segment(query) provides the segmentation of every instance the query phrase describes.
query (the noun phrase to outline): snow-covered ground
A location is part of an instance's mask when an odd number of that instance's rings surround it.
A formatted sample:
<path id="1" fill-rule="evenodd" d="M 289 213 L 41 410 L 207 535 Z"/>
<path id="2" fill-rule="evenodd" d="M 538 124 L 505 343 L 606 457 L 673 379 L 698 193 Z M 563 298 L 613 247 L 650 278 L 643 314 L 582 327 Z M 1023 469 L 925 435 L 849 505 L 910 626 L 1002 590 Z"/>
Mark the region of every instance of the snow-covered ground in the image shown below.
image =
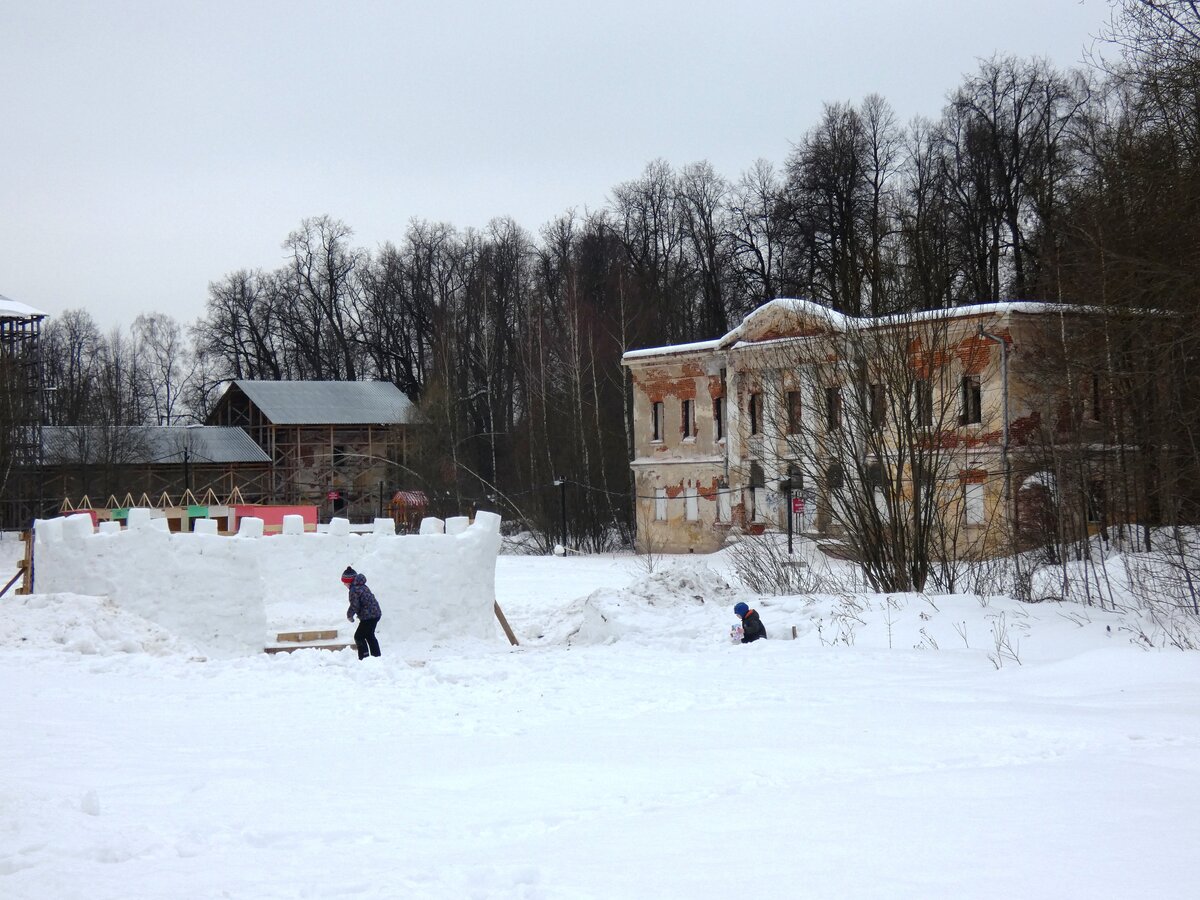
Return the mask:
<path id="1" fill-rule="evenodd" d="M 450 642 L 431 648 L 384 643 L 384 658 L 360 663 L 349 650 L 205 661 L 186 642 L 103 600 L 61 594 L 0 598 L 0 898 L 719 898 L 742 897 L 887 898 L 1194 897 L 1200 802 L 1200 654 L 1141 648 L 1131 618 L 1072 603 L 1019 604 L 1006 598 L 897 596 L 757 598 L 733 585 L 723 557 L 670 557 L 651 575 L 633 557 L 500 557 L 496 597 L 523 644 Z M 774 639 L 745 647 L 728 642 L 732 605 L 741 598 L 757 607 Z M 403 599 L 374 583 L 385 611 Z M 339 616 L 345 597 L 332 591 L 331 612 Z"/>

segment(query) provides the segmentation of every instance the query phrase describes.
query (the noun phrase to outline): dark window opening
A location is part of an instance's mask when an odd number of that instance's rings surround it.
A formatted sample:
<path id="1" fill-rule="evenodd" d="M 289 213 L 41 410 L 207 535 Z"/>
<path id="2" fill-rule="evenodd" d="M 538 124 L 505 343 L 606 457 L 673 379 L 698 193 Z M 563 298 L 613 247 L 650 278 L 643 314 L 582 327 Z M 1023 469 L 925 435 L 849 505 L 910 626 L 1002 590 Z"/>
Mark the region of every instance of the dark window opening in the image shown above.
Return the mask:
<path id="1" fill-rule="evenodd" d="M 913 386 L 914 392 L 915 424 L 920 427 L 932 426 L 933 422 L 933 395 L 932 386 L 928 380 L 917 380 Z"/>
<path id="2" fill-rule="evenodd" d="M 839 387 L 834 386 L 825 388 L 826 412 L 826 421 L 828 429 L 834 429 L 840 427 L 841 421 L 841 393 Z"/>
<path id="3" fill-rule="evenodd" d="M 867 465 L 866 476 L 869 487 L 874 490 L 881 490 L 885 488 L 884 470 L 882 464 L 878 462 L 873 462 Z"/>
<path id="4" fill-rule="evenodd" d="M 788 391 L 787 396 L 787 434 L 799 434 L 801 425 L 802 415 L 802 396 L 800 391 Z"/>
<path id="5" fill-rule="evenodd" d="M 654 401 L 651 409 L 652 417 L 652 441 L 659 442 L 663 441 L 663 403 L 660 401 Z"/>
<path id="6" fill-rule="evenodd" d="M 751 393 L 749 396 L 748 408 L 750 435 L 756 435 L 762 432 L 762 398 L 760 393 Z"/>
<path id="7" fill-rule="evenodd" d="M 886 392 L 883 384 L 876 383 L 869 385 L 869 410 L 871 426 L 876 430 L 882 429 L 886 418 Z"/>
<path id="8" fill-rule="evenodd" d="M 842 466 L 837 463 L 833 463 L 826 470 L 826 485 L 828 490 L 839 490 L 843 488 L 844 484 L 844 474 Z"/>
<path id="9" fill-rule="evenodd" d="M 978 376 L 968 375 L 962 378 L 961 386 L 962 402 L 960 418 L 960 424 L 975 424 L 981 422 L 981 384 Z"/>
<path id="10" fill-rule="evenodd" d="M 714 440 L 719 441 L 724 438 L 724 408 L 723 397 L 715 397 L 713 403 Z"/>
<path id="11" fill-rule="evenodd" d="M 694 425 L 693 402 L 691 399 L 684 399 L 681 404 L 681 420 L 682 434 L 685 439 L 695 437 Z"/>

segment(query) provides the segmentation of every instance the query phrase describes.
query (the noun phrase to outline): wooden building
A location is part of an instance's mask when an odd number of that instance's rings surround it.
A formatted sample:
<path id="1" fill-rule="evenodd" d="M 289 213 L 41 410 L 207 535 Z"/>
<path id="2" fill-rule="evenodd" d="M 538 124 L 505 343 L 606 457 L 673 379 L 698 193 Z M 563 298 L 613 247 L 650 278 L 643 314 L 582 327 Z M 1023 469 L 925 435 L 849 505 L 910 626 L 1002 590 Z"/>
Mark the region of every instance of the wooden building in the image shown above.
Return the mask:
<path id="1" fill-rule="evenodd" d="M 28 470 L 25 479 L 41 478 L 46 498 L 52 498 L 56 510 L 64 503 L 73 507 L 86 503 L 95 509 L 106 505 L 109 498 L 144 497 L 155 500 L 164 494 L 182 495 L 189 491 L 198 498 L 210 492 L 223 498 L 236 493 L 247 503 L 270 503 L 271 472 L 270 457 L 240 428 L 199 426 L 43 426 L 43 465 L 40 471 Z"/>
<path id="2" fill-rule="evenodd" d="M 266 493 L 274 503 L 316 504 L 326 518 L 336 515 L 361 520 L 382 515 L 395 490 L 411 477 L 407 467 L 410 430 L 420 422 L 416 406 L 394 384 L 384 382 L 282 381 L 234 380 L 220 399 L 207 424 L 242 428 L 271 460 L 271 482 Z"/>

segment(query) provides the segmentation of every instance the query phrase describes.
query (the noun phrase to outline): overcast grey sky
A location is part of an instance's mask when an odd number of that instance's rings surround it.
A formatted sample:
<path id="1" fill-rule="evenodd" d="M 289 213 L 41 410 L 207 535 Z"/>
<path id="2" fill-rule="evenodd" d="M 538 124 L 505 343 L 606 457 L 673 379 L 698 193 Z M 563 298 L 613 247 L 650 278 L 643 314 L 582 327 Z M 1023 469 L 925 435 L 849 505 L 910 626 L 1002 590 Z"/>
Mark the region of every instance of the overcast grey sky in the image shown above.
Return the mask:
<path id="1" fill-rule="evenodd" d="M 732 180 L 761 156 L 778 164 L 818 117 L 822 103 L 884 94 L 903 122 L 918 114 L 936 116 L 963 74 L 993 52 L 1045 56 L 1061 68 L 1077 64 L 1109 14 L 1106 0 L 910 0 L 831 2 L 753 0 L 577 3 L 566 0 L 507 2 L 225 2 L 0 0 L 0 293 L 52 313 L 86 307 L 103 326 L 128 325 L 138 313 L 158 310 L 188 321 L 202 314 L 208 283 L 237 268 L 274 268 L 282 262 L 281 242 L 302 218 L 327 213 L 352 225 L 359 247 L 398 241 L 412 217 L 479 227 L 495 216 L 510 215 L 531 231 L 570 207 L 599 207 L 612 187 L 660 156 L 676 166 L 705 158 Z"/>

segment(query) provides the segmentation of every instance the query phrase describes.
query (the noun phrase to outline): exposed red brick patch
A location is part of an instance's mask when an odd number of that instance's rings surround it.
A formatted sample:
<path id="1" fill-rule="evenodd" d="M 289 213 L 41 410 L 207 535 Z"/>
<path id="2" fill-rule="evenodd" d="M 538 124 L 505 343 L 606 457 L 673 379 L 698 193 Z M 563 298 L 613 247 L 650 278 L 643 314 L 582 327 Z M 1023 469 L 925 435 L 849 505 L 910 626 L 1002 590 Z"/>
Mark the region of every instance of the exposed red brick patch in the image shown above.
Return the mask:
<path id="1" fill-rule="evenodd" d="M 977 375 L 981 373 L 990 361 L 993 342 L 977 335 L 961 341 L 955 349 L 955 353 L 962 365 L 965 375 Z"/>
<path id="2" fill-rule="evenodd" d="M 708 486 L 698 486 L 698 494 L 705 499 L 711 501 L 716 502 L 720 491 L 719 479 L 714 477 Z"/>
<path id="3" fill-rule="evenodd" d="M 772 326 L 762 333 L 751 337 L 747 337 L 743 339 L 746 343 L 755 343 L 787 338 L 804 338 L 827 333 L 828 329 L 814 323 L 806 323 L 799 326 L 788 327 L 781 325 Z"/>
<path id="4" fill-rule="evenodd" d="M 995 431 L 971 433 L 947 429 L 937 433 L 929 435 L 921 439 L 919 445 L 925 448 L 930 448 L 934 447 L 945 450 L 954 449 L 969 449 L 1001 446 L 1003 434 L 1000 430 Z"/>
<path id="5" fill-rule="evenodd" d="M 667 397 L 675 397 L 681 399 L 694 399 L 696 395 L 696 386 L 695 377 L 685 377 L 659 370 L 649 370 L 643 375 L 635 375 L 633 379 L 634 386 L 644 392 L 651 402 L 661 402 Z"/>
<path id="6" fill-rule="evenodd" d="M 1009 427 L 1010 437 L 1010 443 L 1014 445 L 1020 444 L 1024 445 L 1030 443 L 1032 438 L 1036 436 L 1041 426 L 1041 418 L 1040 413 L 1036 411 L 1027 416 L 1021 417 L 1012 420 Z"/>

